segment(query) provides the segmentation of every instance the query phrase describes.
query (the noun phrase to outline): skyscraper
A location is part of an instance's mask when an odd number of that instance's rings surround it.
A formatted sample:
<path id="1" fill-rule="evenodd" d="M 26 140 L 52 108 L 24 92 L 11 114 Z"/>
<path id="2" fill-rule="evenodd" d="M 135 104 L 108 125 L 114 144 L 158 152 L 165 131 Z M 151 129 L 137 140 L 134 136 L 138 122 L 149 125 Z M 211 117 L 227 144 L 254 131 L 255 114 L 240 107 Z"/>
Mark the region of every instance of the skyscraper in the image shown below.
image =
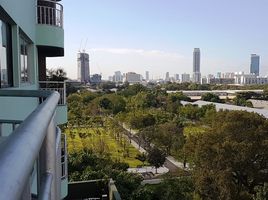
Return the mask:
<path id="1" fill-rule="evenodd" d="M 146 71 L 145 75 L 146 73 L 146 81 L 149 81 L 149 71 Z"/>
<path id="2" fill-rule="evenodd" d="M 255 75 L 259 76 L 259 68 L 260 56 L 255 54 L 251 54 L 251 58 L 250 71 L 251 74 L 255 74 Z"/>
<path id="3" fill-rule="evenodd" d="M 89 54 L 88 54 L 84 52 L 82 53 L 78 53 L 77 61 L 78 67 L 78 81 L 85 83 L 90 81 L 89 64 Z"/>
<path id="4" fill-rule="evenodd" d="M 166 72 L 165 82 L 166 81 L 170 81 L 169 72 Z"/>
<path id="5" fill-rule="evenodd" d="M 200 66 L 200 49 L 198 48 L 194 48 L 193 57 L 193 82 L 196 83 L 201 83 L 201 79 Z"/>

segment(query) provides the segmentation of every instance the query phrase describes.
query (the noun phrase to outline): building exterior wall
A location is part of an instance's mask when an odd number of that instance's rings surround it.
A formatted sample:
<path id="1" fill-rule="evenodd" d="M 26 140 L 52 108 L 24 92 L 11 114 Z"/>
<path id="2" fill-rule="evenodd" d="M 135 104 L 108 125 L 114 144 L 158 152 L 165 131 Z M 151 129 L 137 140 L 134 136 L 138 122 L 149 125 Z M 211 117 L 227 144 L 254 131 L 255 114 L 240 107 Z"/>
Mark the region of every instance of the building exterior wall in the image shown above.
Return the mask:
<path id="1" fill-rule="evenodd" d="M 133 72 L 130 72 L 126 73 L 126 81 L 130 83 L 140 83 L 141 81 L 141 75 L 139 74 L 137 74 Z"/>
<path id="2" fill-rule="evenodd" d="M 200 50 L 199 48 L 195 48 L 193 54 L 193 82 L 197 83 L 201 83 L 201 79 L 200 66 Z"/>
<path id="3" fill-rule="evenodd" d="M 260 56 L 259 56 L 255 54 L 251 54 L 251 58 L 250 71 L 251 74 L 256 74 L 254 75 L 259 76 L 259 70 Z"/>
<path id="4" fill-rule="evenodd" d="M 190 74 L 187 74 L 185 73 L 181 75 L 181 80 L 182 84 L 184 82 L 190 82 Z"/>
<path id="5" fill-rule="evenodd" d="M 54 56 L 62 55 L 62 51 L 64 47 L 64 33 L 63 29 L 58 27 L 45 25 L 46 24 L 37 24 L 37 0 L 0 0 L 0 20 L 7 24 L 11 31 L 10 38 L 12 44 L 11 52 L 8 52 L 12 62 L 9 66 L 12 76 L 11 84 L 5 87 L 0 86 L 0 90 L 27 90 L 31 96 L 31 90 L 39 90 L 39 63 L 43 63 L 45 68 L 45 58 L 47 55 Z M 39 106 L 40 103 L 38 98 L 27 97 L 6 97 L 0 96 L 0 119 L 9 120 L 18 120 L 22 121 Z M 58 123 L 65 123 L 67 120 L 67 110 L 65 106 L 57 109 L 62 112 L 56 112 L 56 116 Z M 1 124 L 5 128 L 1 127 L 2 136 L 8 136 L 12 131 L 12 124 Z M 42 60 L 44 62 L 40 62 L 40 56 L 39 52 L 40 48 L 44 54 Z M 32 185 L 32 192 L 35 192 L 36 185 Z M 0 62 L 4 61 L 2 57 L 0 57 Z M 62 186 L 66 189 L 67 184 Z M 1 74 L 1 80 L 3 77 Z"/>
<path id="6" fill-rule="evenodd" d="M 85 83 L 85 82 L 89 82 L 90 80 L 89 63 L 89 54 L 85 53 L 78 53 L 77 57 L 78 71 L 78 81 Z"/>

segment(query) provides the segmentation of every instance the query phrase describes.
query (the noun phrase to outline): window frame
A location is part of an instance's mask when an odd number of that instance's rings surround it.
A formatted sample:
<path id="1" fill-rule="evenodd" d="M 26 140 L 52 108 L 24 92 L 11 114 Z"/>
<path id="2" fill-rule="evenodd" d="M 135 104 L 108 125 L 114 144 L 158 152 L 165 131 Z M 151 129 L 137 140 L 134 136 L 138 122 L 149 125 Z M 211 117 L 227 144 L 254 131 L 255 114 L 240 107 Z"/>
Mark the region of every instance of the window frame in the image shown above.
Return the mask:
<path id="1" fill-rule="evenodd" d="M 19 37 L 19 50 L 20 60 L 19 65 L 20 83 L 24 85 L 31 84 L 32 79 L 30 70 L 31 72 L 30 65 L 31 67 L 30 61 L 30 57 L 29 59 L 30 53 L 30 49 L 31 43 L 30 41 L 25 34 L 21 31 L 20 30 Z M 22 54 L 22 42 L 24 47 L 25 45 L 25 54 Z M 23 65 L 23 73 L 22 70 L 22 63 Z M 27 77 L 27 80 L 25 80 L 25 77 Z M 25 76 L 22 76 L 22 72 L 23 74 Z M 25 59 L 26 57 L 27 59 L 27 60 Z M 23 60 L 22 58 L 23 56 Z M 24 77 L 24 81 L 23 79 Z"/>
<path id="2" fill-rule="evenodd" d="M 14 87 L 13 76 L 13 59 L 12 52 L 13 54 L 12 47 L 12 26 L 10 22 L 4 17 L 0 14 L 0 19 L 1 23 L 4 23 L 6 28 L 6 46 L 7 44 L 6 51 L 6 61 L 7 79 L 7 84 L 2 84 L 2 80 L 0 75 L 0 90 L 2 88 Z M 1 68 L 2 70 L 1 65 L 0 63 L 0 73 L 1 75 Z M 1 31 L 0 34 L 2 34 Z"/>

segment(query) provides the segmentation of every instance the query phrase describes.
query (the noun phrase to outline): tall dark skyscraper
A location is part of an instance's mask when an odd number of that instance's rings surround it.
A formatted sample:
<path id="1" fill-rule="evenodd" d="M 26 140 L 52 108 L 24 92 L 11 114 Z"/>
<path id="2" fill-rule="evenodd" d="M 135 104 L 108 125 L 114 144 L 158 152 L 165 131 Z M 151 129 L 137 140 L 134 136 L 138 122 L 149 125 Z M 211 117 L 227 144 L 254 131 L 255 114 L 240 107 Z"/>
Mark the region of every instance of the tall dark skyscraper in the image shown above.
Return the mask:
<path id="1" fill-rule="evenodd" d="M 200 66 L 200 49 L 198 48 L 194 48 L 193 57 L 193 80 L 191 80 L 195 83 L 201 83 L 201 79 Z"/>
<path id="2" fill-rule="evenodd" d="M 255 54 L 251 54 L 251 58 L 250 71 L 251 74 L 255 74 L 255 75 L 259 76 L 259 70 L 260 56 Z"/>
<path id="3" fill-rule="evenodd" d="M 82 53 L 78 53 L 77 61 L 78 67 L 78 81 L 82 82 L 86 83 L 84 82 L 88 82 L 90 81 L 89 64 L 89 54 L 88 54 L 84 52 Z"/>

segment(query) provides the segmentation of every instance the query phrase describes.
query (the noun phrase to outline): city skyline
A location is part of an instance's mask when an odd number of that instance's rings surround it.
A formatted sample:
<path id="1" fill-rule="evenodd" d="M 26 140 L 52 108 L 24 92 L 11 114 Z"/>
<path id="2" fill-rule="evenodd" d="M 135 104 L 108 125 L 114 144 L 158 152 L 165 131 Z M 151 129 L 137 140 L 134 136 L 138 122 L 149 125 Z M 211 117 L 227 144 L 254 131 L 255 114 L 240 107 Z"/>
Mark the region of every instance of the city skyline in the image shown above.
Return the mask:
<path id="1" fill-rule="evenodd" d="M 48 59 L 48 67 L 56 68 L 60 66 L 64 68 L 70 78 L 76 78 L 76 55 L 78 51 L 85 49 L 90 55 L 90 64 L 92 73 L 101 73 L 105 79 L 115 71 L 135 71 L 142 74 L 146 71 L 150 71 L 150 76 L 164 78 L 166 70 L 173 74 L 192 73 L 192 49 L 198 47 L 202 50 L 201 69 L 201 75 L 214 74 L 218 71 L 243 71 L 249 74 L 249 56 L 254 53 L 261 56 L 260 75 L 268 75 L 268 38 L 267 40 L 268 30 L 264 24 L 268 14 L 265 9 L 268 5 L 268 1 L 260 0 L 257 5 L 248 0 L 218 2 L 207 0 L 200 2 L 194 0 L 184 1 L 155 1 L 149 0 L 145 2 L 140 0 L 132 2 L 118 0 L 103 2 L 93 0 L 89 3 L 84 1 L 64 1 L 66 22 L 65 26 L 65 57 L 61 59 Z M 205 9 L 210 12 L 200 12 Z M 77 9 L 80 12 L 72 12 Z M 83 3 L 82 7 L 79 2 Z"/>

